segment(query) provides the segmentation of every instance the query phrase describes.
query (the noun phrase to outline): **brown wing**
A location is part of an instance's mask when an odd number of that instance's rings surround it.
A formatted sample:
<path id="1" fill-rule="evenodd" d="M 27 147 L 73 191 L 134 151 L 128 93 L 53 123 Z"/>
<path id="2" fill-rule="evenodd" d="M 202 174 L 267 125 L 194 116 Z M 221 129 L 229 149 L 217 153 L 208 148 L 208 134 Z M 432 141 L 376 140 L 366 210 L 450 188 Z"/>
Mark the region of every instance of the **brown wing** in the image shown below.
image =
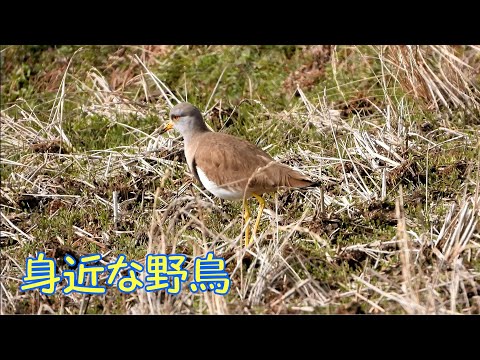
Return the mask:
<path id="1" fill-rule="evenodd" d="M 217 133 L 204 133 L 199 140 L 203 146 L 199 146 L 194 154 L 193 163 L 203 171 L 209 179 L 220 186 L 231 187 L 239 187 L 244 190 L 248 183 L 248 193 L 254 192 L 258 194 L 275 191 L 278 187 L 299 187 L 308 186 L 313 183 L 305 176 L 283 164 L 278 163 L 268 154 L 254 145 L 246 141 L 227 134 Z"/>

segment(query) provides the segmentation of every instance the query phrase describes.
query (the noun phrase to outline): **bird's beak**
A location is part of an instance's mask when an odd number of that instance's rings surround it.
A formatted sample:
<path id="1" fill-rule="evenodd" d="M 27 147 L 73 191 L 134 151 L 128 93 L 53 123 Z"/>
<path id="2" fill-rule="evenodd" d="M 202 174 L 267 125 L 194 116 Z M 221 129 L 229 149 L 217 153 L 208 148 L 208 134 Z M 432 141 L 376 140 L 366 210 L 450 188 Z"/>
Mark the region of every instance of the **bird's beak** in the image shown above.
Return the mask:
<path id="1" fill-rule="evenodd" d="M 160 132 L 160 134 L 162 134 L 174 128 L 174 125 L 172 121 L 168 122 Z"/>

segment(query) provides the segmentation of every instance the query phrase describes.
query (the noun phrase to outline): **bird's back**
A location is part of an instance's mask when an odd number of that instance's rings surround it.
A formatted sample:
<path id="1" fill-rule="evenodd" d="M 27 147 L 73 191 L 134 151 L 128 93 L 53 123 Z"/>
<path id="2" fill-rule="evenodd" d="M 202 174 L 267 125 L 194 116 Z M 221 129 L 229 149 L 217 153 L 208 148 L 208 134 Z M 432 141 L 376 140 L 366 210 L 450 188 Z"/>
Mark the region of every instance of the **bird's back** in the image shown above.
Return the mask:
<path id="1" fill-rule="evenodd" d="M 247 197 L 253 193 L 260 194 L 274 191 L 282 187 L 303 187 L 312 185 L 312 181 L 297 171 L 276 161 L 264 151 L 248 141 L 223 133 L 205 132 L 198 135 L 195 142 L 191 144 L 193 150 L 186 156 L 192 171 L 200 182 L 205 183 L 205 175 L 209 181 L 225 189 L 241 193 L 242 199 L 245 189 Z M 199 178 L 203 176 L 204 182 Z M 201 142 L 202 146 L 198 146 Z"/>

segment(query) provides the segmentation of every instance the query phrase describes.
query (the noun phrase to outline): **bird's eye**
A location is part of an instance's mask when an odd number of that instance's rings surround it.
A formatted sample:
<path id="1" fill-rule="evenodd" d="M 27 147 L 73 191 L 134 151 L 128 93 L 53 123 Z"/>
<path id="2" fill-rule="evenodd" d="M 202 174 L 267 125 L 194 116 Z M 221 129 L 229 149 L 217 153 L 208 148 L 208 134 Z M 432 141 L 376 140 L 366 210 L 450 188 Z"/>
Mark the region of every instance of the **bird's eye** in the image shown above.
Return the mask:
<path id="1" fill-rule="evenodd" d="M 177 115 L 172 115 L 172 120 L 176 121 L 177 120 L 181 117 Z"/>

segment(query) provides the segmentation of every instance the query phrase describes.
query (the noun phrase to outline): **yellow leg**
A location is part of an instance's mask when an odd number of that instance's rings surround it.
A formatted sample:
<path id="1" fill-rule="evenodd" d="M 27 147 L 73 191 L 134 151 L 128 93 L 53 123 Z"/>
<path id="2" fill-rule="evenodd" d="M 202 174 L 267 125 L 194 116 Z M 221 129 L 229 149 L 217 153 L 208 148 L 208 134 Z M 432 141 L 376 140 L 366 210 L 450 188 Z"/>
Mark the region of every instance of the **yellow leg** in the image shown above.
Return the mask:
<path id="1" fill-rule="evenodd" d="M 255 194 L 252 194 L 257 200 L 259 203 L 259 207 L 257 216 L 253 232 L 252 240 L 256 238 L 256 233 L 258 229 L 260 222 L 261 216 L 263 212 L 265 206 L 265 202 L 263 198 L 260 196 L 254 193 Z"/>
<path id="2" fill-rule="evenodd" d="M 248 201 L 246 197 L 243 202 L 244 210 L 244 217 L 246 226 L 245 233 L 245 246 L 248 246 L 249 242 L 250 230 L 248 222 L 251 216 L 250 215 L 250 210 L 248 206 Z"/>

